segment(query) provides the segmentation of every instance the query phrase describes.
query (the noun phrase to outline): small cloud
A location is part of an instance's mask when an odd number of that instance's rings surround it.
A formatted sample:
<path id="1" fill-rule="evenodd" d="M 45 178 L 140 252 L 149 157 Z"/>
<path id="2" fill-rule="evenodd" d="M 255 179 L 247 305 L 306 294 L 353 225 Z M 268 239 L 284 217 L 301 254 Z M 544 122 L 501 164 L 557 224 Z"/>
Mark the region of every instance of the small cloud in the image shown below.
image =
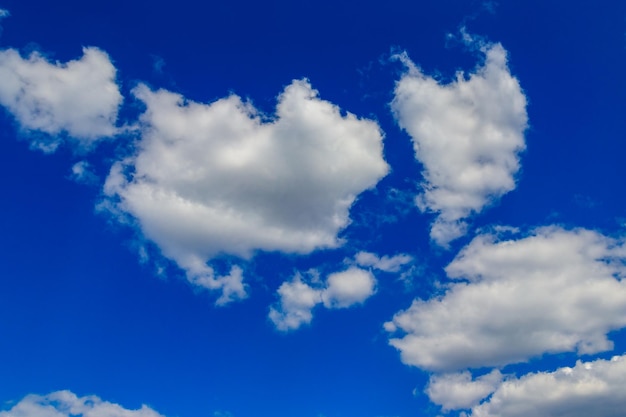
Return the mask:
<path id="1" fill-rule="evenodd" d="M 403 266 L 407 265 L 413 261 L 413 257 L 407 254 L 401 254 L 390 257 L 386 255 L 380 257 L 373 253 L 361 251 L 355 257 L 355 262 L 359 265 L 365 267 L 371 267 L 386 272 L 400 272 Z"/>
<path id="2" fill-rule="evenodd" d="M 69 178 L 78 183 L 88 185 L 94 185 L 100 183 L 99 178 L 94 172 L 93 168 L 89 162 L 85 161 L 79 161 L 72 166 L 71 171 Z"/>
<path id="3" fill-rule="evenodd" d="M 0 50 L 0 104 L 12 114 L 24 133 L 31 137 L 32 146 L 48 153 L 54 152 L 66 135 L 80 150 L 89 150 L 98 140 L 116 135 L 118 131 L 116 125 L 118 110 L 123 98 L 116 83 L 116 70 L 106 53 L 97 48 L 83 48 L 83 57 L 65 63 L 51 62 L 38 52 L 34 52 L 24 59 L 15 49 Z"/>
<path id="4" fill-rule="evenodd" d="M 324 283 L 305 282 L 301 274 L 296 274 L 292 280 L 281 285 L 278 290 L 279 302 L 270 308 L 269 317 L 279 331 L 291 331 L 311 322 L 313 317 L 313 309 L 320 304 L 329 309 L 343 309 L 362 304 L 376 292 L 376 280 L 371 272 L 355 267 L 351 267 L 346 270 L 329 274 Z"/>

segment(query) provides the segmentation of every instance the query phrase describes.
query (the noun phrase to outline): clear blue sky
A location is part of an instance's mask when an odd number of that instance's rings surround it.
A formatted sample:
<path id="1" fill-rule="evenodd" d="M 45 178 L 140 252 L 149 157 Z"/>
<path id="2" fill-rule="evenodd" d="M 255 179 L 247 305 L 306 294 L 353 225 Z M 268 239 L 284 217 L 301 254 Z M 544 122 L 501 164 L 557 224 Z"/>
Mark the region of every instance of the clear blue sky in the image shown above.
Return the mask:
<path id="1" fill-rule="evenodd" d="M 203 2 L 3 0 L 0 4 L 0 250 L 0 417 L 155 417 L 245 417 L 576 416 L 618 417 L 626 407 L 626 274 L 626 163 L 626 2 L 548 1 L 338 1 Z"/>

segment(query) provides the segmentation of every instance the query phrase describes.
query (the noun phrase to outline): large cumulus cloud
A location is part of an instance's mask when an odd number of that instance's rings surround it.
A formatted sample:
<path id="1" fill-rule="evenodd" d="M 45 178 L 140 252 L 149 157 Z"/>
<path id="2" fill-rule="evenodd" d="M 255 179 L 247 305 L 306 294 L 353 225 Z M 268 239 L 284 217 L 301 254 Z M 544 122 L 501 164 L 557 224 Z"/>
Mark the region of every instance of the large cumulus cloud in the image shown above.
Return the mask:
<path id="1" fill-rule="evenodd" d="M 108 205 L 119 214 L 131 214 L 146 238 L 157 244 L 163 254 L 185 270 L 190 281 L 206 288 L 217 289 L 232 288 L 224 302 L 244 296 L 240 275 L 233 280 L 231 275 L 218 279 L 206 261 L 223 254 L 249 258 L 258 250 L 305 254 L 320 248 L 333 248 L 342 245 L 337 233 L 350 223 L 349 211 L 358 194 L 375 185 L 389 171 L 382 154 L 382 132 L 375 121 L 360 119 L 351 113 L 343 114 L 337 106 L 321 99 L 306 79 L 290 83 L 279 97 L 275 116 L 268 118 L 235 94 L 209 104 L 191 102 L 177 94 L 163 90 L 153 91 L 141 84 L 133 93 L 147 106 L 141 118 L 141 136 L 135 155 L 114 165 L 105 184 Z"/>
<path id="2" fill-rule="evenodd" d="M 452 282 L 444 295 L 427 300 L 415 300 L 410 308 L 395 315 L 394 319 L 386 324 L 387 330 L 401 332 L 389 342 L 400 351 L 404 363 L 433 371 L 444 372 L 517 363 L 546 353 L 573 352 L 580 354 L 592 354 L 612 349 L 613 343 L 606 337 L 609 332 L 626 326 L 626 283 L 621 279 L 626 273 L 624 243 L 593 231 L 582 229 L 568 230 L 553 226 L 536 230 L 532 235 L 518 239 L 502 240 L 491 234 L 478 235 L 445 269 Z"/>

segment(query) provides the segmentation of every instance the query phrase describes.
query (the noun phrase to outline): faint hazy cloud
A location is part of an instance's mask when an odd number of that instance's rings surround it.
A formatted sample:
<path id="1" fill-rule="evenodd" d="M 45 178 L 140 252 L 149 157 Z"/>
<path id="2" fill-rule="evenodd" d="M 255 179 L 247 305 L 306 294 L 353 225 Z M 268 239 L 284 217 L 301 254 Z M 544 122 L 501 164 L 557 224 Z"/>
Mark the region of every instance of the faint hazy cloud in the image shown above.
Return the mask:
<path id="1" fill-rule="evenodd" d="M 398 272 L 406 265 L 413 261 L 413 259 L 410 255 L 404 254 L 399 254 L 391 257 L 386 255 L 380 257 L 373 253 L 361 251 L 355 257 L 355 262 L 359 265 L 365 267 L 371 267 L 386 272 Z"/>
<path id="2" fill-rule="evenodd" d="M 136 410 L 127 409 L 117 404 L 103 401 L 96 396 L 91 396 L 79 397 L 75 394 L 69 391 L 57 391 L 44 396 L 31 394 L 27 396 L 8 410 L 4 411 L 0 411 L 0 417 L 164 417 L 145 405 Z"/>
<path id="3" fill-rule="evenodd" d="M 231 298 L 243 294 L 240 279 L 221 281 L 207 263 L 216 256 L 226 254 L 248 259 L 258 250 L 305 254 L 320 248 L 334 248 L 343 244 L 336 234 L 350 223 L 349 211 L 358 194 L 374 186 L 389 171 L 382 152 L 382 133 L 375 121 L 360 119 L 349 113 L 343 115 L 337 106 L 321 99 L 306 79 L 292 82 L 278 98 L 276 115 L 270 119 L 258 113 L 252 105 L 233 95 L 210 104 L 191 102 L 179 95 L 164 90 L 152 91 L 142 85 L 135 89 L 134 95 L 146 104 L 146 111 L 140 118 L 141 137 L 135 155 L 113 165 L 104 188 L 108 205 L 114 212 L 135 218 L 144 237 L 159 245 L 162 253 L 184 269 L 190 282 L 209 289 L 225 289 L 227 283 L 237 282 Z"/>
<path id="4" fill-rule="evenodd" d="M 462 42 L 478 49 L 485 57 L 484 63 L 468 76 L 459 72 L 455 81 L 449 84 L 442 84 L 432 77 L 425 75 L 404 53 L 396 56 L 407 66 L 407 71 L 397 83 L 392 108 L 398 124 L 412 137 L 416 158 L 423 166 L 423 192 L 416 200 L 420 210 L 436 213 L 437 217 L 431 227 L 431 238 L 438 244 L 445 247 L 453 240 L 465 234 L 467 230 L 466 219 L 516 187 L 514 175 L 520 170 L 519 153 L 525 148 L 524 133 L 527 126 L 526 99 L 517 80 L 510 74 L 507 64 L 507 53 L 500 44 L 486 44 L 462 31 Z"/>
<path id="5" fill-rule="evenodd" d="M 123 98 L 116 83 L 116 71 L 107 54 L 96 48 L 84 48 L 82 58 L 64 63 L 56 62 L 52 63 L 35 51 L 25 59 L 14 49 L 0 50 L 0 102 L 15 118 L 25 133 L 40 132 L 51 136 L 45 138 L 33 136 L 32 145 L 47 152 L 53 152 L 63 140 L 61 136 L 66 135 L 80 148 L 89 150 L 97 140 L 114 135 L 119 132 L 116 126 L 118 110 Z"/>
<path id="6" fill-rule="evenodd" d="M 72 166 L 71 171 L 70 179 L 71 179 L 78 183 L 89 185 L 94 185 L 99 183 L 99 178 L 95 173 L 92 166 L 89 162 L 85 161 L 79 161 Z"/>

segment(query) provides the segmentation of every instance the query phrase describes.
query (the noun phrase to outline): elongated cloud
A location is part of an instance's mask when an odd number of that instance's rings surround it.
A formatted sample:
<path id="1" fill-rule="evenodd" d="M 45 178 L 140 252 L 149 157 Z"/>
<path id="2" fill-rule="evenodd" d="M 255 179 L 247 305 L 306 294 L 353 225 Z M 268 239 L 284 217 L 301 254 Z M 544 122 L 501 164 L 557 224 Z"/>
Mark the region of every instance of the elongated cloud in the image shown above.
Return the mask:
<path id="1" fill-rule="evenodd" d="M 415 300 L 410 308 L 397 314 L 385 327 L 390 332 L 400 331 L 404 335 L 390 339 L 390 344 L 399 350 L 404 363 L 433 371 L 444 372 L 517 363 L 546 353 L 575 352 L 579 354 L 592 354 L 612 349 L 613 345 L 606 333 L 626 326 L 626 284 L 621 278 L 626 275 L 624 243 L 585 229 L 567 230 L 556 227 L 546 227 L 535 231 L 533 235 L 521 239 L 500 241 L 494 235 L 479 235 L 446 268 L 447 275 L 454 281 L 442 296 L 428 300 Z"/>
<path id="2" fill-rule="evenodd" d="M 0 411 L 0 417 L 164 417 L 144 404 L 140 409 L 134 410 L 127 409 L 117 404 L 104 401 L 95 396 L 90 396 L 80 397 L 69 391 L 57 391 L 44 396 L 36 395 L 29 395 L 16 404 L 10 409 L 6 411 Z"/>
<path id="3" fill-rule="evenodd" d="M 517 80 L 508 72 L 506 51 L 500 44 L 484 45 L 482 51 L 485 56 L 484 64 L 467 77 L 461 72 L 453 83 L 443 85 L 433 78 L 424 74 L 404 55 L 399 58 L 409 67 L 407 73 L 397 82 L 392 108 L 399 124 L 412 137 L 416 158 L 423 166 L 423 192 L 416 200 L 421 211 L 435 212 L 437 216 L 431 228 L 431 238 L 438 244 L 445 247 L 453 240 L 465 234 L 467 226 L 466 220 L 471 214 L 481 212 L 484 207 L 515 188 L 515 175 L 520 168 L 519 154 L 525 147 L 524 134 L 527 124 L 526 99 Z"/>
<path id="4" fill-rule="evenodd" d="M 572 417 L 623 417 L 626 406 L 626 356 L 617 356 L 610 360 L 597 360 L 589 362 L 578 362 L 573 368 L 567 367 L 551 372 L 530 373 L 520 378 L 511 378 L 502 383 L 489 399 L 472 410 L 470 417 L 526 417 L 530 416 L 553 417 L 567 416 Z"/>
<path id="5" fill-rule="evenodd" d="M 278 290 L 279 302 L 270 308 L 269 318 L 275 325 L 278 330 L 285 331 L 294 330 L 305 324 L 309 324 L 313 317 L 312 310 L 319 304 L 331 309 L 338 309 L 351 307 L 363 303 L 376 292 L 376 279 L 370 271 L 354 267 L 346 270 L 329 274 L 324 284 L 318 285 L 305 283 L 300 275 L 296 275 L 290 282 L 283 283 Z"/>
<path id="6" fill-rule="evenodd" d="M 225 302 L 246 295 L 240 279 L 216 278 L 208 260 L 223 254 L 249 258 L 258 250 L 305 254 L 320 248 L 332 248 L 342 245 L 336 234 L 350 223 L 349 210 L 357 195 L 375 185 L 389 171 L 382 155 L 382 132 L 375 122 L 358 118 L 350 113 L 342 115 L 338 107 L 321 99 L 305 79 L 289 85 L 279 97 L 275 117 L 268 121 L 248 103 L 233 95 L 210 104 L 194 103 L 168 91 L 152 91 L 142 85 L 135 89 L 134 95 L 145 103 L 147 110 L 141 117 L 141 138 L 135 155 L 114 165 L 104 187 L 109 206 L 121 214 L 129 214 L 135 219 L 145 237 L 158 245 L 163 254 L 184 269 L 190 282 L 211 289 L 233 288 Z"/>
<path id="7" fill-rule="evenodd" d="M 10 49 L 0 51 L 0 102 L 14 117 L 25 132 L 42 132 L 53 137 L 34 140 L 33 145 L 49 152 L 53 152 L 63 139 L 58 135 L 67 135 L 78 142 L 79 147 L 89 148 L 99 139 L 117 134 L 116 122 L 119 107 L 123 99 L 116 82 L 116 71 L 107 54 L 96 48 L 84 48 L 82 58 L 64 63 L 51 63 L 36 51 L 24 59 L 16 50 Z"/>
<path id="8" fill-rule="evenodd" d="M 429 383 L 425 392 L 429 397 L 431 401 L 442 406 L 443 410 L 468 409 L 478 404 L 483 399 L 495 391 L 497 387 L 501 384 L 503 376 L 498 370 L 493 370 L 492 372 L 472 380 L 471 372 L 467 371 L 456 373 L 431 376 Z"/>

